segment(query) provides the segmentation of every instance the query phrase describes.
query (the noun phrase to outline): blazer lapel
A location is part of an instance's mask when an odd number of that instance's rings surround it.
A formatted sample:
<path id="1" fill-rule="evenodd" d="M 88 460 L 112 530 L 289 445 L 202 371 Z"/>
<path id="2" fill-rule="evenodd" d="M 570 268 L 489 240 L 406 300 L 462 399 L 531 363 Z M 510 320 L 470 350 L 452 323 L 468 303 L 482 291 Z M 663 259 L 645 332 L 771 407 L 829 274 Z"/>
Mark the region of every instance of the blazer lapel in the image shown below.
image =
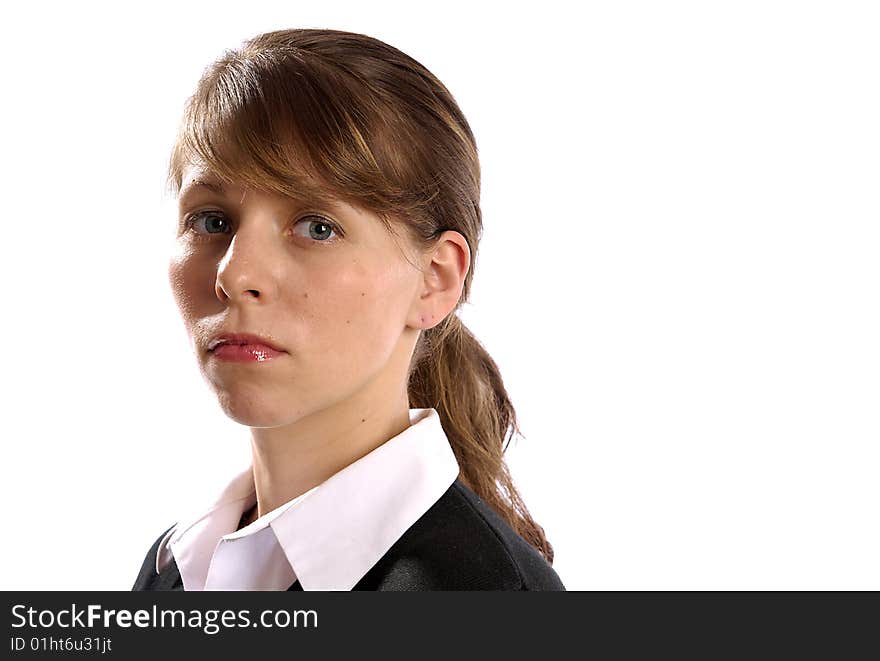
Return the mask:
<path id="1" fill-rule="evenodd" d="M 169 565 L 165 568 L 163 572 L 158 575 L 153 584 L 152 590 L 184 590 L 182 579 L 175 561 L 172 555 Z"/>

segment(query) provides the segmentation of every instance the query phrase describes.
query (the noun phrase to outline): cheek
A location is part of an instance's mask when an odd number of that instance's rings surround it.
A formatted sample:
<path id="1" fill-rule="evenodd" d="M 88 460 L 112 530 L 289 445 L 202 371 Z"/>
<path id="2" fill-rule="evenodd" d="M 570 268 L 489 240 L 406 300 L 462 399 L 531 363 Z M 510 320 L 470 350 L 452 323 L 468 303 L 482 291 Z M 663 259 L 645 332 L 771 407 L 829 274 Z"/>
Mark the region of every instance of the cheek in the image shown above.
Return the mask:
<path id="1" fill-rule="evenodd" d="M 210 268 L 200 265 L 192 257 L 183 252 L 170 258 L 168 269 L 168 278 L 172 293 L 182 316 L 186 320 L 192 319 L 196 314 L 200 297 L 205 296 L 205 282 L 212 282 L 210 274 Z M 212 291 L 209 286 L 208 293 Z"/>
<path id="2" fill-rule="evenodd" d="M 309 310 L 326 342 L 320 342 L 331 352 L 359 362 L 389 353 L 399 337 L 409 304 L 405 293 L 407 284 L 402 272 L 381 264 L 366 264 L 353 260 L 343 269 L 338 269 L 324 281 L 324 285 L 312 289 L 304 295 Z"/>

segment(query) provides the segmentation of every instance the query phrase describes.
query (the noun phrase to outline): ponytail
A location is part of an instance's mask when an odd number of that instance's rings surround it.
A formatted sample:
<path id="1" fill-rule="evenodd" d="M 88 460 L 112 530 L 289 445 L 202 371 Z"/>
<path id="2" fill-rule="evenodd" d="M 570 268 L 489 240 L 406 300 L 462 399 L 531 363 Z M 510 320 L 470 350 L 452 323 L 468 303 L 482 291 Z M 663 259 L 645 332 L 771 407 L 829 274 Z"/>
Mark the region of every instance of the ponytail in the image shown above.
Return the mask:
<path id="1" fill-rule="evenodd" d="M 541 526 L 534 522 L 513 482 L 502 455 L 514 433 L 519 434 L 515 411 L 504 386 L 498 366 L 453 310 L 441 324 L 422 332 L 411 362 L 409 385 L 410 406 L 417 408 L 436 408 L 461 470 L 460 480 L 506 520 L 517 533 L 533 546 L 552 564 L 554 554 Z"/>

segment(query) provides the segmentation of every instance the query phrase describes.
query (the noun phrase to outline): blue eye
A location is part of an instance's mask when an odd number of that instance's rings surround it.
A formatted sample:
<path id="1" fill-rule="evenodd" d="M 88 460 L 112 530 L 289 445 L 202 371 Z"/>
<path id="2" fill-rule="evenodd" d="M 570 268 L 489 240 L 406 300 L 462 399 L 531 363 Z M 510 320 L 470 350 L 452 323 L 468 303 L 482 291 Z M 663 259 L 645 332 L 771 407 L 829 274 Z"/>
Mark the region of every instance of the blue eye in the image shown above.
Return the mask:
<path id="1" fill-rule="evenodd" d="M 329 243 L 330 235 L 333 234 L 339 235 L 339 232 L 335 225 L 320 216 L 312 215 L 304 218 L 296 223 L 296 227 L 303 225 L 308 227 L 308 238 L 314 241 L 319 242 Z"/>
<path id="2" fill-rule="evenodd" d="M 224 215 L 215 211 L 205 211 L 193 214 L 187 222 L 187 226 L 195 230 L 197 234 L 214 234 L 225 233 L 222 227 L 222 223 L 229 224 Z M 202 224 L 200 221 L 204 221 L 205 230 L 201 231 L 195 228 Z"/>

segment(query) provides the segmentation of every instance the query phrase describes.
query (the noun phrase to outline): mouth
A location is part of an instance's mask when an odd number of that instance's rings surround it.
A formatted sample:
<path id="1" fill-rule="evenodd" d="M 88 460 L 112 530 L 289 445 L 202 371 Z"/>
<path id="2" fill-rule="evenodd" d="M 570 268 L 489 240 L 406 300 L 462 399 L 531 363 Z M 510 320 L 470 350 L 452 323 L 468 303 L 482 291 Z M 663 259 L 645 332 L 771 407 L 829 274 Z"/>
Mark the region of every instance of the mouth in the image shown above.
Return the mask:
<path id="1" fill-rule="evenodd" d="M 284 353 L 286 351 L 272 340 L 258 335 L 246 333 L 223 333 L 214 337 L 208 345 L 207 352 L 213 352 L 222 347 L 249 346 L 267 349 L 274 352 Z"/>
<path id="2" fill-rule="evenodd" d="M 223 361 L 240 363 L 259 362 L 267 362 L 285 354 L 285 351 L 280 351 L 268 346 L 259 344 L 242 344 L 224 343 L 217 346 L 212 350 L 209 350 L 209 355 Z"/>

